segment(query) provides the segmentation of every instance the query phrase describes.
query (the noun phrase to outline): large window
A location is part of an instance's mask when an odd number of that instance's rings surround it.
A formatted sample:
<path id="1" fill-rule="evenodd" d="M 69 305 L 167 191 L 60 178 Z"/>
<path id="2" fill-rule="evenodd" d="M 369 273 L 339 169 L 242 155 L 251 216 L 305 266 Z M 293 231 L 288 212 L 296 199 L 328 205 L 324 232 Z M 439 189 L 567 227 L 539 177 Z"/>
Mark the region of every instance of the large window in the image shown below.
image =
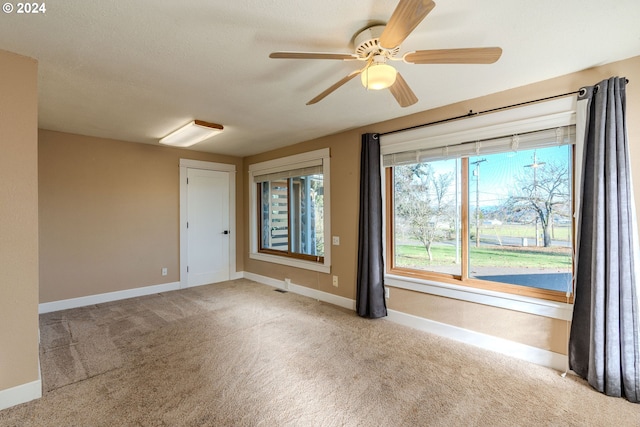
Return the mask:
<path id="1" fill-rule="evenodd" d="M 512 136 L 457 144 L 450 147 L 408 151 L 385 156 L 387 216 L 387 273 L 566 302 L 572 293 L 573 255 L 573 175 L 574 126 L 565 126 Z"/>
<path id="2" fill-rule="evenodd" d="M 330 271 L 330 245 L 325 245 L 329 235 L 329 150 L 325 149 L 250 165 L 251 221 L 251 258 L 319 271 Z"/>

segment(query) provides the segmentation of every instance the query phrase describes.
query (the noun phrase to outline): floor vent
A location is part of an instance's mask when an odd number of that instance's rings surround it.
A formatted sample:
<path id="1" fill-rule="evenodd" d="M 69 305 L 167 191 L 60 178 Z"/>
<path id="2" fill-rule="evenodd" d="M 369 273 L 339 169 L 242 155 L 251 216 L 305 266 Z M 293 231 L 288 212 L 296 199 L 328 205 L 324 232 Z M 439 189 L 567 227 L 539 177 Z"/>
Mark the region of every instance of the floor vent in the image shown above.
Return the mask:
<path id="1" fill-rule="evenodd" d="M 275 289 L 276 292 L 283 293 L 283 294 L 289 292 L 283 289 Z"/>

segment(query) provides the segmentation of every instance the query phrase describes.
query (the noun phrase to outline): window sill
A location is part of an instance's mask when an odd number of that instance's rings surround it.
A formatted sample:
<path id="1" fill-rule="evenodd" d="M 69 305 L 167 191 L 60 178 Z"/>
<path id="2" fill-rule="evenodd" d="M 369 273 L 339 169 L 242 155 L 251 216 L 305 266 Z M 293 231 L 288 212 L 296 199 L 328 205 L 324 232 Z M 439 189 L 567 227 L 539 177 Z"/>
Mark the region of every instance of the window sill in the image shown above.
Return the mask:
<path id="1" fill-rule="evenodd" d="M 325 264 L 315 262 L 281 256 L 259 253 L 249 253 L 249 258 L 265 262 L 274 263 L 298 268 L 325 273 L 330 273 L 330 265 L 326 264 L 326 257 L 325 260 Z"/>
<path id="2" fill-rule="evenodd" d="M 385 275 L 385 286 L 399 288 L 423 293 L 471 302 L 548 317 L 561 320 L 572 321 L 573 304 L 557 302 L 487 290 L 442 283 L 434 281 L 391 275 Z"/>

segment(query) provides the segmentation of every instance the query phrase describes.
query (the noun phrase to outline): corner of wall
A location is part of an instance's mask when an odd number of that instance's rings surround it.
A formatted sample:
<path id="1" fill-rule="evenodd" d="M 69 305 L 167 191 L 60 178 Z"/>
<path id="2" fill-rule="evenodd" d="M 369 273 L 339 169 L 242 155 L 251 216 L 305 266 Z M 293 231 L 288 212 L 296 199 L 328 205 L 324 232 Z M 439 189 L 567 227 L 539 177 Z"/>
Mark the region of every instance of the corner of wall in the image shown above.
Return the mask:
<path id="1" fill-rule="evenodd" d="M 0 127 L 3 133 L 0 160 L 0 211 L 0 281 L 2 285 L 0 293 L 0 362 L 3 368 L 0 377 L 0 409 L 40 397 L 41 393 L 41 383 L 39 378 L 38 341 L 38 314 L 37 310 L 39 290 L 38 264 L 39 260 L 37 150 L 37 60 L 0 50 L 0 66 L 3 74 L 0 83 Z"/>

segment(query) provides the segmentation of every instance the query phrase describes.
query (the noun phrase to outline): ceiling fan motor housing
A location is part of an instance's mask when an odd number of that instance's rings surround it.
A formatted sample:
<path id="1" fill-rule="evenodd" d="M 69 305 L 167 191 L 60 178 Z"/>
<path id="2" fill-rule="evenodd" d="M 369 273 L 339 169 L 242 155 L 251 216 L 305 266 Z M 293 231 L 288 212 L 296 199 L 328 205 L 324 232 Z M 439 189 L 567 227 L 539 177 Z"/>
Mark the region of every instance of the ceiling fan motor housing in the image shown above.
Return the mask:
<path id="1" fill-rule="evenodd" d="M 381 54 L 388 57 L 394 56 L 400 51 L 400 46 L 397 46 L 392 49 L 383 49 L 379 44 L 379 38 L 385 28 L 385 25 L 377 25 L 366 28 L 355 36 L 354 43 L 356 47 L 355 52 L 360 58 L 368 58 L 373 53 L 374 55 Z"/>

